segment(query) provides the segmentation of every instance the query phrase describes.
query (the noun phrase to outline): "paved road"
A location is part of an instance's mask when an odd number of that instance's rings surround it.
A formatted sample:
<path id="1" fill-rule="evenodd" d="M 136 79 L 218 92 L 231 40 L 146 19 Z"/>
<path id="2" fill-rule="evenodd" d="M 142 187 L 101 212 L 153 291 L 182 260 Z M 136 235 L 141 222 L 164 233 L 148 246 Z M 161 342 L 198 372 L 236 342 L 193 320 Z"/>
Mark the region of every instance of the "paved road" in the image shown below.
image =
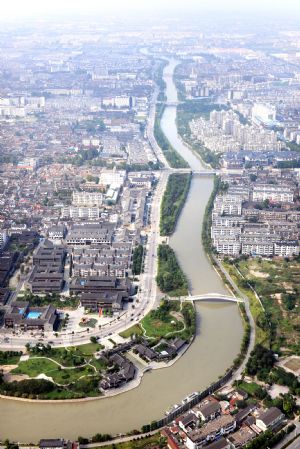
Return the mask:
<path id="1" fill-rule="evenodd" d="M 296 440 L 289 445 L 287 449 L 299 449 L 300 447 L 300 435 L 299 435 Z M 292 439 L 294 438 L 292 437 L 287 440 L 284 440 L 284 444 L 275 446 L 273 449 L 281 449 L 283 446 L 285 444 Z"/>
<path id="2" fill-rule="evenodd" d="M 159 92 L 158 87 L 155 91 L 151 102 L 149 116 L 147 124 L 146 133 L 153 151 L 160 162 L 165 168 L 171 168 L 162 150 L 158 144 L 154 136 L 154 128 L 156 113 L 156 105 Z"/>
<path id="3" fill-rule="evenodd" d="M 288 442 L 292 440 L 298 435 L 297 439 L 288 446 L 288 449 L 299 449 L 300 447 L 300 423 L 297 419 L 292 422 L 294 423 L 296 427 L 294 431 L 289 434 L 287 434 L 285 438 L 272 449 L 280 449 L 285 446 Z M 287 426 L 287 428 L 290 423 L 290 421 Z"/>

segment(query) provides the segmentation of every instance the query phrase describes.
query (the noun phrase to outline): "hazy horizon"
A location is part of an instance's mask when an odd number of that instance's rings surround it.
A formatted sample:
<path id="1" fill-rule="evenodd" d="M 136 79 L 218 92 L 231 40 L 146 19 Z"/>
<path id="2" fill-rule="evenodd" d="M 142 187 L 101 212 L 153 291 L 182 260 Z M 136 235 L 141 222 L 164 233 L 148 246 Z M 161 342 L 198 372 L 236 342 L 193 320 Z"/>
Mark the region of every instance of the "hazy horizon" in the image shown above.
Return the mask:
<path id="1" fill-rule="evenodd" d="M 1 20 L 28 19 L 42 19 L 51 16 L 69 16 L 87 15 L 94 12 L 100 16 L 104 14 L 141 14 L 153 14 L 158 15 L 163 14 L 176 15 L 176 13 L 209 12 L 242 13 L 269 13 L 284 12 L 294 18 L 295 12 L 300 12 L 300 6 L 297 0 L 287 0 L 283 2 L 280 0 L 256 0 L 246 3 L 236 0 L 229 0 L 225 1 L 219 0 L 129 0 L 110 0 L 109 2 L 101 0 L 16 0 L 12 0 L 1 6 Z"/>

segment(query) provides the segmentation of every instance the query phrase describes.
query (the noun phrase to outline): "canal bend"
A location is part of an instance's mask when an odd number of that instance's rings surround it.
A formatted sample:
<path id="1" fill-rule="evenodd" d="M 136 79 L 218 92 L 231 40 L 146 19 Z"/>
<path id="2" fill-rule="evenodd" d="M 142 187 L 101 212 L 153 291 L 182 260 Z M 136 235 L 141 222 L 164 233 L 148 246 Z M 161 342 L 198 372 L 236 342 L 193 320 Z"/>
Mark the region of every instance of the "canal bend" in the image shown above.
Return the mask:
<path id="1" fill-rule="evenodd" d="M 139 386 L 125 393 L 112 397 L 83 402 L 48 403 L 17 401 L 6 399 L 0 399 L 0 438 L 23 442 L 36 442 L 41 438 L 61 437 L 74 439 L 80 435 L 91 436 L 97 433 L 106 433 L 115 434 L 128 432 L 163 416 L 166 410 L 192 392 L 202 390 L 224 373 L 238 353 L 243 332 L 242 322 L 236 304 L 222 303 L 202 303 L 196 303 L 197 319 L 197 329 L 194 341 L 188 351 L 171 367 L 152 371 L 145 374 Z M 213 187 L 213 178 L 194 175 L 189 193 L 174 233 L 169 242 L 175 251 L 189 282 L 189 287 L 192 294 L 203 294 L 213 292 L 228 294 L 220 278 L 211 265 L 202 246 L 201 235 L 201 227 L 206 206 Z M 167 106 L 162 117 L 162 129 L 173 146 L 187 161 L 193 170 L 203 169 L 201 162 L 181 140 L 177 135 L 176 120 L 176 106 Z M 177 102 L 177 94 L 173 79 L 173 74 L 178 61 L 172 59 L 164 71 L 164 77 L 167 86 L 166 90 L 167 102 L 173 104 Z"/>

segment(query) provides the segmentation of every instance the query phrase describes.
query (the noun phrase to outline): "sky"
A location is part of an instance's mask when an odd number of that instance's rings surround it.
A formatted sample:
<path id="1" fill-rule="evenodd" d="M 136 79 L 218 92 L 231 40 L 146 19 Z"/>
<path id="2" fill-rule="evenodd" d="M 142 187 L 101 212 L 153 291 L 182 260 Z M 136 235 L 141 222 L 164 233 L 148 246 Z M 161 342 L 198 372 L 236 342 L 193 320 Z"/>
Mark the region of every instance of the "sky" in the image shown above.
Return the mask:
<path id="1" fill-rule="evenodd" d="M 102 13 L 144 13 L 157 13 L 162 12 L 167 13 L 171 11 L 182 11 L 191 12 L 194 10 L 209 10 L 233 12 L 242 11 L 271 11 L 284 9 L 287 12 L 294 14 L 296 10 L 300 12 L 299 0 L 226 0 L 1 0 L 1 19 L 28 18 L 42 18 L 48 15 L 68 15 L 69 17 L 91 11 Z"/>

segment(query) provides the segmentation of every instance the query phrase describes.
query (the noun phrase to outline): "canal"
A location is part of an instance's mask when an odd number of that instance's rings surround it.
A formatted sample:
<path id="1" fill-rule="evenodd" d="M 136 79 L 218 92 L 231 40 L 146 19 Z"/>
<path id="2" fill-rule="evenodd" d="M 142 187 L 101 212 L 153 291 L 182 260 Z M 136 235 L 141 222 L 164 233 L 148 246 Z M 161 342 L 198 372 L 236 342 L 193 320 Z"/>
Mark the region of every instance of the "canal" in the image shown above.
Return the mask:
<path id="1" fill-rule="evenodd" d="M 243 330 L 238 308 L 235 304 L 198 303 L 196 307 L 197 313 L 197 331 L 195 339 L 188 351 L 170 368 L 156 370 L 145 374 L 140 385 L 132 390 L 113 397 L 83 402 L 59 403 L 24 402 L 7 399 L 0 399 L 0 439 L 8 438 L 15 441 L 35 442 L 42 438 L 91 436 L 97 433 L 122 433 L 134 429 L 140 429 L 141 426 L 161 417 L 166 410 L 192 392 L 202 390 L 224 373 L 239 351 Z M 226 292 L 221 280 L 211 266 L 202 247 L 201 236 L 201 225 L 205 208 L 213 186 L 213 179 L 194 176 L 189 194 L 174 234 L 170 241 L 187 276 L 192 293 Z M 162 119 L 162 127 L 170 142 L 189 163 L 192 168 L 202 168 L 201 161 L 178 139 L 176 125 L 176 107 L 167 106 Z M 173 59 L 164 71 L 164 78 L 167 84 L 167 97 L 170 102 L 176 101 L 177 95 L 172 76 L 177 62 Z"/>

